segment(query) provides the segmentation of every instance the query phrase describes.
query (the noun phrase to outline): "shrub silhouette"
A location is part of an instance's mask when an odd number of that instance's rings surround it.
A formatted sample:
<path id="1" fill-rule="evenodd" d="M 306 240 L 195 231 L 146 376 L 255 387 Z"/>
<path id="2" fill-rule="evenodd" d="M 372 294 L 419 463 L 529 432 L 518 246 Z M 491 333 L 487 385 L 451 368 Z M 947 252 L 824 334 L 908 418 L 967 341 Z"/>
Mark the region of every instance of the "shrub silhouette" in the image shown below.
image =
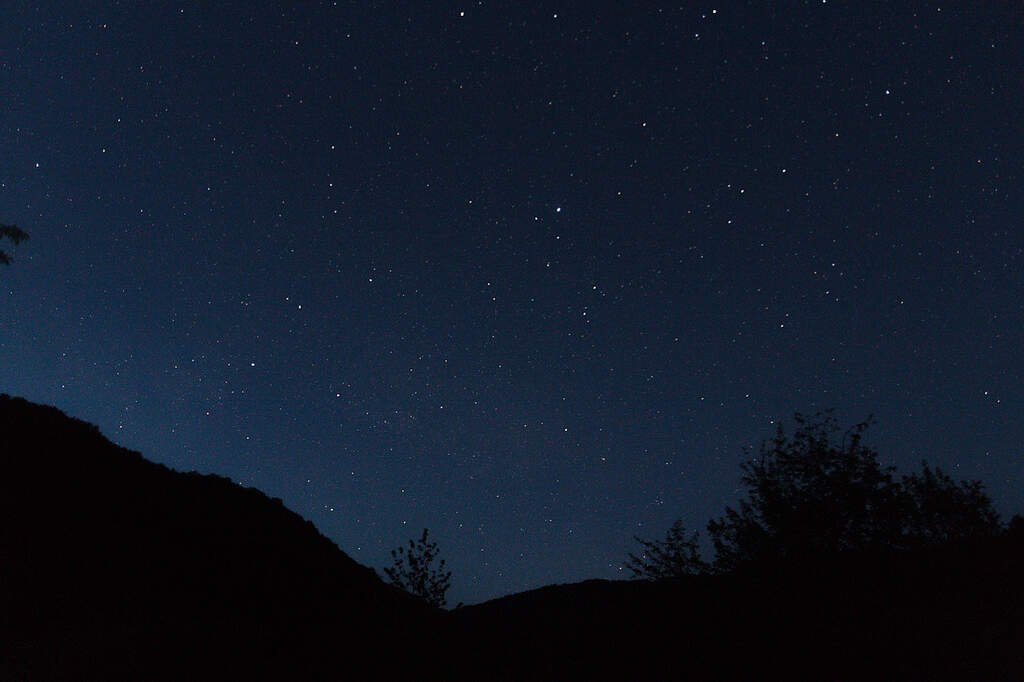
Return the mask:
<path id="1" fill-rule="evenodd" d="M 689 536 L 681 519 L 675 521 L 667 533 L 664 540 L 647 540 L 634 536 L 635 540 L 641 545 L 642 549 L 639 555 L 630 553 L 624 566 L 631 571 L 633 579 L 660 580 L 704 573 L 708 571 L 708 565 L 700 558 L 698 546 L 699 533 L 695 531 Z"/>
<path id="2" fill-rule="evenodd" d="M 797 429 L 788 437 L 780 425 L 773 440 L 762 444 L 758 456 L 743 464 L 741 480 L 748 493 L 737 508 L 727 507 L 724 516 L 707 524 L 716 552 L 714 567 L 720 571 L 729 571 L 751 562 L 778 560 L 876 548 L 898 549 L 933 545 L 968 537 L 999 533 L 999 520 L 979 481 L 955 483 L 949 476 L 924 464 L 921 473 L 904 476 L 900 482 L 894 478 L 895 468 L 880 466 L 877 451 L 864 445 L 861 438 L 872 422 L 870 418 L 842 432 L 830 410 L 811 417 L 796 414 Z"/>
<path id="3" fill-rule="evenodd" d="M 931 546 L 965 538 L 993 536 L 1000 532 L 1001 526 L 999 518 L 979 481 L 955 481 L 941 469 L 931 467 L 923 461 L 921 472 L 904 476 L 901 483 L 904 500 L 904 543 L 909 546 Z"/>
<path id="4" fill-rule="evenodd" d="M 421 536 L 418 541 L 408 540 L 408 547 L 399 547 L 391 551 L 393 565 L 382 569 L 392 584 L 436 607 L 444 607 L 446 603 L 446 594 L 450 586 L 451 571 L 445 571 L 446 560 L 441 559 L 435 569 L 432 565 L 439 555 L 437 543 L 428 540 L 428 529 L 424 528 Z"/>

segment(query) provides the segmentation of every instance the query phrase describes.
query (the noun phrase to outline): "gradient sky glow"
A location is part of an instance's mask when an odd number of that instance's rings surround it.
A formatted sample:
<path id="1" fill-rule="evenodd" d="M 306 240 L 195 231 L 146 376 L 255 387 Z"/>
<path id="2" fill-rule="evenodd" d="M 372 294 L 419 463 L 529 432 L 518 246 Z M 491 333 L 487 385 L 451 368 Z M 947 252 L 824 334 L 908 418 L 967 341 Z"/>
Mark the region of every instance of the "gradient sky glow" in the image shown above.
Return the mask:
<path id="1" fill-rule="evenodd" d="M 175 3 L 5 2 L 0 10 L 0 218 L 32 234 L 0 273 L 0 391 L 47 403 L 95 424 L 112 440 L 175 468 L 217 473 L 278 496 L 364 565 L 382 566 L 391 548 L 429 527 L 454 573 L 451 601 L 472 602 L 549 583 L 616 576 L 635 535 L 660 536 L 677 516 L 696 529 L 737 499 L 738 465 L 778 421 L 832 406 L 847 425 L 874 413 L 869 439 L 885 461 L 909 470 L 924 457 L 960 478 L 981 478 L 1004 515 L 1024 510 L 1024 224 L 1024 14 L 1015 3 L 817 2 L 788 3 L 498 2 Z"/>

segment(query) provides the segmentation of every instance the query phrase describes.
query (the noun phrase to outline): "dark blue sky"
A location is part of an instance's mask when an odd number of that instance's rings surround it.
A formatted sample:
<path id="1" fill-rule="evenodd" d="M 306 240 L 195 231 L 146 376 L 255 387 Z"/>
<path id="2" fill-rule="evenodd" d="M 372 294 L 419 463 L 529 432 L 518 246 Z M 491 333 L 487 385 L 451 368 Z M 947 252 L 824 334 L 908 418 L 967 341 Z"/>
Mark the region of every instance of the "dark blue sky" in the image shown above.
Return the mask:
<path id="1" fill-rule="evenodd" d="M 380 567 L 391 548 L 429 526 L 454 572 L 451 600 L 471 602 L 548 583 L 616 576 L 634 535 L 660 536 L 677 516 L 697 528 L 737 499 L 738 465 L 779 420 L 833 406 L 847 425 L 874 412 L 878 423 L 868 434 L 884 461 L 909 471 L 924 457 L 963 478 L 982 478 L 1004 515 L 1023 509 L 1024 350 L 1024 13 L 1012 3 L 884 3 L 819 1 L 800 3 L 341 3 L 72 3 L 8 2 L 0 10 L 0 219 L 32 234 L 0 276 L 0 390 L 57 406 L 100 427 L 113 440 L 176 468 L 218 473 L 282 498 L 360 562 Z"/>

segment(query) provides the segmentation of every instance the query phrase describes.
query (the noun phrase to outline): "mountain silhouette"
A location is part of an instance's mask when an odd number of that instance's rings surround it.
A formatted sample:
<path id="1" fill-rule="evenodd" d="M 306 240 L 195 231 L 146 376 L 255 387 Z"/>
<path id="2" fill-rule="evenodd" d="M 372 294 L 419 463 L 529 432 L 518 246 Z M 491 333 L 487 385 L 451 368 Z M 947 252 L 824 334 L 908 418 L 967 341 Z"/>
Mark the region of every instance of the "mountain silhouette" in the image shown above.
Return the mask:
<path id="1" fill-rule="evenodd" d="M 218 476 L 176 472 L 111 443 L 95 427 L 54 409 L 0 394 L 0 680 L 137 680 L 270 679 L 293 680 L 778 680 L 1024 680 L 1024 522 L 1017 518 L 1003 535 L 921 550 L 868 552 L 763 564 L 730 574 L 693 576 L 656 582 L 596 580 L 542 588 L 447 612 L 432 608 L 380 580 L 373 570 L 359 565 L 279 501 Z"/>
<path id="2" fill-rule="evenodd" d="M 411 670 L 423 671 L 425 646 L 418 634 L 435 628 L 441 614 L 381 581 L 373 571 L 356 563 L 316 530 L 314 526 L 264 494 L 216 476 L 178 473 L 109 442 L 95 427 L 47 407 L 3 395 L 0 406 L 0 679 L 388 679 Z"/>

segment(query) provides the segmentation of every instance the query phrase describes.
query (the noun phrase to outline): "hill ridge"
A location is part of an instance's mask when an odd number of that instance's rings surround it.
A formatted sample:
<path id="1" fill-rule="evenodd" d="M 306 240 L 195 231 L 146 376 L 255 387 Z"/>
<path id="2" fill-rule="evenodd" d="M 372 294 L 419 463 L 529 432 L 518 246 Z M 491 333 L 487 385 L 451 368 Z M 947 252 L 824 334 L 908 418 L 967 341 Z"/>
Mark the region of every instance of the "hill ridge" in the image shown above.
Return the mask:
<path id="1" fill-rule="evenodd" d="M 922 550 L 863 553 L 759 566 L 758 570 L 656 582 L 594 580 L 543 587 L 447 612 L 433 609 L 382 581 L 372 569 L 357 564 L 310 523 L 275 499 L 214 474 L 180 473 L 111 442 L 94 426 L 51 407 L 0 394 L 0 679 L 60 680 L 294 679 L 559 680 L 685 679 L 704 680 L 791 679 L 1024 680 L 1024 523 L 1012 523 L 1004 535 Z"/>
<path id="2" fill-rule="evenodd" d="M 220 475 L 176 471 L 113 443 L 94 426 L 54 408 L 0 394 L 0 547 L 3 551 L 1 599 L 5 612 L 0 677 L 39 677 L 39 665 L 54 672 L 54 677 L 131 679 L 156 660 L 166 668 L 152 679 L 179 679 L 205 669 L 214 677 L 231 670 L 262 678 L 306 668 L 312 677 L 342 669 L 382 678 L 413 665 L 416 630 L 438 620 L 431 609 L 382 581 L 371 568 L 356 563 L 311 523 L 261 491 L 241 486 Z M 397 655 L 387 649 L 401 643 Z"/>

